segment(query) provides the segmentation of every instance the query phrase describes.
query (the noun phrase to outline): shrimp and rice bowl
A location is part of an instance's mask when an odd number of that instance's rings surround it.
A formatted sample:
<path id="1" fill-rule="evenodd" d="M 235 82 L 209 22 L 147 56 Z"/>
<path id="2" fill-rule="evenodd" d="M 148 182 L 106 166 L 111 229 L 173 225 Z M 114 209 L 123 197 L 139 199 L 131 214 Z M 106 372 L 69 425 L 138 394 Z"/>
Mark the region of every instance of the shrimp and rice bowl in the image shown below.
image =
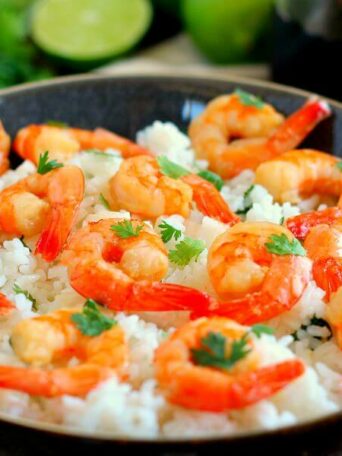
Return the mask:
<path id="1" fill-rule="evenodd" d="M 0 409 L 3 414 L 87 432 L 138 438 L 166 438 L 224 436 L 283 427 L 335 413 L 342 408 L 342 246 L 341 162 L 323 151 L 303 150 L 299 145 L 321 120 L 331 115 L 327 103 L 313 98 L 287 118 L 265 102 L 239 89 L 231 94 L 215 98 L 191 124 L 186 135 L 173 123 L 156 121 L 136 133 L 135 143 L 101 128 L 91 131 L 60 125 L 29 125 L 18 132 L 11 147 L 24 160 L 15 170 L 7 167 L 11 141 L 1 123 L 0 134 Z"/>

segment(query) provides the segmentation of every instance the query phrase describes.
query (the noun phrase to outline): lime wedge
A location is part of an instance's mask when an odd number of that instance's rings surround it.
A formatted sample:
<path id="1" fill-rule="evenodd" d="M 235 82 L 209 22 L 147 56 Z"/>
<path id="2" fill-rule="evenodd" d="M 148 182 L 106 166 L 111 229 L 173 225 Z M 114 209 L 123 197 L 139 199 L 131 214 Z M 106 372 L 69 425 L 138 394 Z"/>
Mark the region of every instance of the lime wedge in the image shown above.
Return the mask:
<path id="1" fill-rule="evenodd" d="M 132 49 L 141 39 L 149 27 L 152 17 L 152 8 L 149 0 L 38 0 L 32 12 L 31 32 L 34 42 L 44 51 L 54 56 L 76 62 L 93 62 L 104 61 L 118 56 Z"/>

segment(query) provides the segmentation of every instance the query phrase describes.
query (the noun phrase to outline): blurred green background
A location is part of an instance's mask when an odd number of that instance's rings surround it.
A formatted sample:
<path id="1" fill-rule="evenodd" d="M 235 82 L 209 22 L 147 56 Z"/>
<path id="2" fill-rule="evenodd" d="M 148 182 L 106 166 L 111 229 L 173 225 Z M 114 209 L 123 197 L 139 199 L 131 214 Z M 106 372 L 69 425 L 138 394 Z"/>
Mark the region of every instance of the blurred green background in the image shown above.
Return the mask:
<path id="1" fill-rule="evenodd" d="M 108 62 L 112 62 L 132 55 L 154 44 L 161 42 L 183 30 L 189 34 L 194 44 L 209 62 L 220 64 L 251 63 L 269 60 L 272 29 L 272 18 L 273 0 L 0 0 L 0 88 L 24 82 L 49 78 L 55 76 L 90 70 Z"/>

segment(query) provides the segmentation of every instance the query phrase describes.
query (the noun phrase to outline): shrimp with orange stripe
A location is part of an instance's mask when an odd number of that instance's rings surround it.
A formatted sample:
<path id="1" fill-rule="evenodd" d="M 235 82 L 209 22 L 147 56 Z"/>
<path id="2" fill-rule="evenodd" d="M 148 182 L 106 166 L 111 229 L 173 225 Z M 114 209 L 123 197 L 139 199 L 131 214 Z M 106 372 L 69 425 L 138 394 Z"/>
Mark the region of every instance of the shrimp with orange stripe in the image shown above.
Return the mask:
<path id="1" fill-rule="evenodd" d="M 211 183 L 196 174 L 192 173 L 170 161 L 165 157 L 156 158 L 145 156 L 139 156 L 124 160 L 118 171 L 109 182 L 109 187 L 114 207 L 120 209 L 124 209 L 133 213 L 149 219 L 155 219 L 163 215 L 179 214 L 185 218 L 189 216 L 192 202 L 196 203 L 197 207 L 203 214 L 216 219 L 224 223 L 233 224 L 239 221 L 239 217 L 233 213 L 216 187 Z"/>
<path id="2" fill-rule="evenodd" d="M 83 150 L 94 149 L 104 151 L 111 148 L 120 151 L 124 158 L 143 154 L 151 155 L 148 150 L 123 137 L 103 128 L 96 128 L 94 131 L 77 128 L 73 128 L 40 124 L 32 124 L 21 129 L 17 134 L 13 143 L 13 150 L 24 159 L 30 160 L 37 165 L 40 155 L 46 151 L 49 151 L 50 158 L 55 159 L 61 162 L 65 162 L 72 158 L 75 154 Z"/>
<path id="3" fill-rule="evenodd" d="M 305 370 L 303 363 L 297 359 L 291 359 L 275 364 L 261 367 L 261 360 L 252 340 L 248 335 L 248 328 L 242 326 L 231 320 L 224 318 L 215 317 L 210 319 L 202 318 L 187 324 L 177 330 L 156 350 L 154 366 L 158 383 L 169 402 L 180 406 L 201 411 L 220 412 L 243 408 L 270 397 L 284 388 L 303 374 Z M 233 361 L 231 355 L 233 347 L 237 341 L 240 345 L 239 357 Z M 215 349 L 220 343 L 220 351 Z"/>
<path id="4" fill-rule="evenodd" d="M 205 314 L 216 301 L 202 291 L 179 285 L 159 282 L 166 276 L 168 268 L 168 252 L 160 237 L 151 229 L 147 225 L 135 220 L 106 219 L 90 223 L 76 231 L 71 237 L 63 252 L 61 260 L 67 267 L 71 286 L 82 296 L 91 298 L 114 311 L 138 312 L 143 311 L 195 311 Z"/>
<path id="5" fill-rule="evenodd" d="M 307 101 L 301 108 L 286 119 L 270 105 L 247 93 L 239 90 L 232 94 L 220 96 L 211 101 L 202 113 L 191 122 L 188 132 L 197 156 L 202 159 L 208 160 L 210 169 L 227 179 L 231 178 L 241 173 L 245 169 L 255 169 L 263 162 L 277 156 L 298 146 L 315 127 L 321 121 L 330 115 L 331 111 L 326 103 L 315 98 Z"/>
<path id="6" fill-rule="evenodd" d="M 298 302 L 306 288 L 311 277 L 311 263 L 299 243 L 288 229 L 279 225 L 263 222 L 244 222 L 235 225 L 225 232 L 217 237 L 209 249 L 208 258 L 208 271 L 211 282 L 218 296 L 221 300 L 217 308 L 211 310 L 213 315 L 222 315 L 233 319 L 242 324 L 252 324 L 266 321 L 289 310 Z"/>
<path id="7" fill-rule="evenodd" d="M 36 247 L 36 254 L 41 254 L 46 261 L 53 261 L 60 253 L 74 225 L 78 210 L 84 195 L 84 177 L 81 169 L 75 166 L 63 166 L 43 174 L 37 173 L 31 175 L 6 188 L 0 192 L 0 231 L 9 235 L 30 237 L 39 234 L 39 238 Z"/>
<path id="8" fill-rule="evenodd" d="M 52 397 L 66 395 L 84 396 L 102 382 L 116 375 L 120 378 L 125 378 L 128 359 L 128 347 L 123 329 L 118 325 L 116 321 L 102 315 L 95 303 L 88 301 L 83 309 L 60 309 L 45 315 L 23 320 L 13 328 L 11 336 L 11 345 L 15 353 L 27 366 L 0 365 L 0 388 L 16 390 L 37 396 Z M 98 324 L 96 328 L 86 327 L 86 320 L 89 313 L 96 317 Z M 68 367 L 67 363 L 74 357 L 80 361 L 76 366 Z M 83 316 L 83 325 L 78 324 Z"/>

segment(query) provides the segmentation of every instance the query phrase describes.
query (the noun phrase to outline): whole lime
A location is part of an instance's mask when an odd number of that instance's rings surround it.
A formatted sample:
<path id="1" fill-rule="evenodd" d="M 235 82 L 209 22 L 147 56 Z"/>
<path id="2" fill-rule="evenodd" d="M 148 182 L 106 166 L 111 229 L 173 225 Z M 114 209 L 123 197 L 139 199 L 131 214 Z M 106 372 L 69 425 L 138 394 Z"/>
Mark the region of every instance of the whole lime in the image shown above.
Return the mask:
<path id="1" fill-rule="evenodd" d="M 274 0 L 184 0 L 182 5 L 185 25 L 193 40 L 202 52 L 211 60 L 218 63 L 232 63 L 244 61 L 250 58 L 253 48 L 260 37 L 265 30 L 269 30 L 269 26 L 272 16 L 272 11 Z"/>

